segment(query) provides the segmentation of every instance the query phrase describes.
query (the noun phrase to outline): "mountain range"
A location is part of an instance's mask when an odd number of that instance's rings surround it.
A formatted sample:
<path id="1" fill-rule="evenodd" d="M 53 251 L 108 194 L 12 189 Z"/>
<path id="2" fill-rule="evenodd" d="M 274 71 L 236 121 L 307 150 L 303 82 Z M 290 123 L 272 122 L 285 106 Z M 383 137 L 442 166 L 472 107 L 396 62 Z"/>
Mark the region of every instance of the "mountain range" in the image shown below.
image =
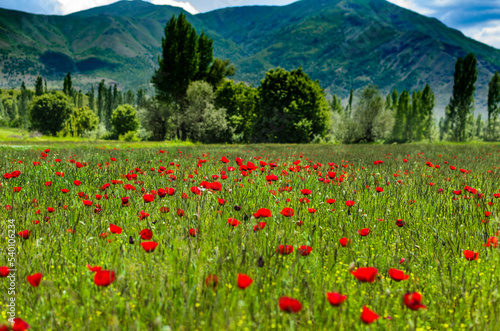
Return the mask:
<path id="1" fill-rule="evenodd" d="M 370 83 L 376 83 L 385 94 L 394 88 L 411 90 L 421 89 L 428 83 L 437 95 L 437 114 L 442 114 L 452 92 L 454 67 L 457 58 L 473 51 L 478 59 L 478 76 L 476 96 L 476 108 L 484 112 L 486 107 L 488 83 L 495 71 L 500 71 L 500 51 L 467 37 L 433 18 L 429 18 L 382 0 L 301 0 L 286 6 L 251 6 L 226 8 L 195 15 L 190 14 L 177 7 L 155 5 L 138 0 L 120 2 L 64 16 L 50 16 L 0 9 L 0 87 L 6 88 L 19 87 L 23 79 L 32 86 L 37 75 L 44 75 L 52 86 L 62 85 L 62 78 L 68 72 L 72 72 L 75 86 L 85 91 L 102 79 L 123 89 L 151 88 L 150 79 L 156 67 L 165 24 L 174 15 L 184 12 L 188 20 L 200 33 L 202 29 L 214 39 L 214 52 L 216 57 L 230 59 L 236 66 L 237 72 L 233 79 L 257 86 L 270 68 L 281 67 L 291 70 L 300 66 L 330 94 L 336 93 L 345 99 L 351 88 L 358 90 Z"/>

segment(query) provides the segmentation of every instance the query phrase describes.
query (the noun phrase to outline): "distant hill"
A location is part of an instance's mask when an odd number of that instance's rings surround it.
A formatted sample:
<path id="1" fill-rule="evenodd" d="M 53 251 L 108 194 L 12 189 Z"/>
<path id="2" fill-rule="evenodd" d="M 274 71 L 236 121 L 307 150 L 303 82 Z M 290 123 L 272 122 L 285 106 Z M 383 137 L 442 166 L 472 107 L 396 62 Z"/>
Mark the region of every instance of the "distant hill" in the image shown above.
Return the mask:
<path id="1" fill-rule="evenodd" d="M 302 0 L 286 6 L 254 6 L 227 8 L 193 16 L 177 7 L 159 6 L 137 1 L 125 1 L 64 16 L 47 16 L 0 9 L 0 87 L 19 87 L 22 79 L 33 85 L 35 76 L 42 74 L 55 84 L 62 84 L 62 76 L 71 71 L 76 79 L 75 85 L 86 90 L 91 84 L 104 78 L 124 89 L 148 88 L 151 75 L 156 67 L 165 24 L 172 16 L 183 12 L 199 32 L 203 28 L 214 40 L 215 56 L 229 59 L 238 66 L 235 79 L 258 85 L 268 69 L 280 66 L 290 70 L 300 66 L 314 79 L 318 79 L 327 92 L 346 97 L 350 88 L 359 89 L 370 83 L 378 85 L 384 93 L 395 87 L 399 89 L 421 89 L 428 82 L 437 95 L 438 110 L 441 114 L 452 92 L 454 66 L 457 58 L 471 52 L 475 53 L 479 62 L 479 76 L 477 86 L 476 107 L 485 110 L 488 82 L 495 70 L 500 70 L 500 51 L 464 36 L 461 32 L 447 27 L 439 21 L 396 6 L 383 0 Z"/>

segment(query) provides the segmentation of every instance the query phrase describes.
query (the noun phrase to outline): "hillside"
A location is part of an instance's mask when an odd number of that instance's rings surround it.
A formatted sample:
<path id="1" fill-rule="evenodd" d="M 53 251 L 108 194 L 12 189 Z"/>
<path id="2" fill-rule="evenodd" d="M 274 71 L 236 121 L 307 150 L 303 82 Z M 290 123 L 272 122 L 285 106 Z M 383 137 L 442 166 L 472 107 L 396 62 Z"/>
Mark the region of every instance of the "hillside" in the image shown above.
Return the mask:
<path id="1" fill-rule="evenodd" d="M 422 88 L 428 82 L 437 94 L 440 114 L 451 95 L 455 60 L 460 56 L 474 51 L 479 61 L 479 74 L 476 99 L 477 108 L 485 108 L 488 82 L 495 70 L 500 70 L 500 51 L 466 37 L 461 32 L 447 27 L 437 20 L 420 15 L 382 0 L 302 0 L 286 6 L 259 6 L 227 8 L 193 16 L 185 12 L 188 19 L 198 30 L 204 29 L 214 38 L 215 56 L 229 59 L 236 64 L 238 70 L 235 79 L 257 85 L 268 69 L 279 66 L 290 70 L 301 66 L 329 92 L 345 97 L 351 88 L 358 89 L 371 82 L 377 84 L 385 93 L 395 86 L 398 90 Z M 171 16 L 179 14 L 183 9 L 167 6 L 157 6 L 141 1 L 123 1 L 108 6 L 100 7 L 66 16 L 44 16 L 0 9 L 0 46 L 1 66 L 0 86 L 19 86 L 21 78 L 32 82 L 37 73 L 48 76 L 49 80 L 60 81 L 66 72 L 72 71 L 77 80 L 76 84 L 87 89 L 89 83 L 106 78 L 124 88 L 146 87 L 157 62 L 164 25 Z"/>

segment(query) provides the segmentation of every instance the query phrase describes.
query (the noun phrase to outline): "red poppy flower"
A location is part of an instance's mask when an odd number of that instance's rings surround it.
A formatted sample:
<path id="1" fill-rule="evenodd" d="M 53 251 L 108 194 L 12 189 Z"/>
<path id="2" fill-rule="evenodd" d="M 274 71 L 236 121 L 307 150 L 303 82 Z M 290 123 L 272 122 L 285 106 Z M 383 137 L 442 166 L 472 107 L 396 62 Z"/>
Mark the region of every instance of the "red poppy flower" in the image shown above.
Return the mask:
<path id="1" fill-rule="evenodd" d="M 294 210 L 291 208 L 285 208 L 279 213 L 282 215 L 286 217 L 290 217 L 294 216 Z"/>
<path id="2" fill-rule="evenodd" d="M 121 234 L 122 230 L 123 229 L 113 224 L 110 224 L 110 232 L 116 234 Z"/>
<path id="3" fill-rule="evenodd" d="M 8 276 L 10 272 L 10 269 L 9 268 L 5 266 L 1 266 L 0 269 L 0 277 L 2 277 L 3 278 Z"/>
<path id="4" fill-rule="evenodd" d="M 192 237 L 196 237 L 197 231 L 197 230 L 192 228 L 190 229 L 189 230 L 189 235 Z"/>
<path id="5" fill-rule="evenodd" d="M 311 201 L 309 199 L 305 198 L 300 198 L 299 201 L 301 203 L 308 203 Z M 288 200 L 290 200 L 289 198 Z"/>
<path id="6" fill-rule="evenodd" d="M 182 209 L 178 209 L 176 212 L 177 215 L 181 217 L 185 216 L 184 215 L 184 211 Z"/>
<path id="7" fill-rule="evenodd" d="M 223 205 L 226 204 L 227 201 L 223 199 L 219 198 L 218 201 L 219 205 Z"/>
<path id="8" fill-rule="evenodd" d="M 341 238 L 340 240 L 339 238 L 339 243 L 340 243 L 342 247 L 346 247 L 351 241 L 350 239 L 345 238 Z"/>
<path id="9" fill-rule="evenodd" d="M 156 242 L 142 242 L 141 245 L 145 251 L 145 252 L 149 253 L 154 251 L 158 245 Z"/>
<path id="10" fill-rule="evenodd" d="M 336 200 L 334 199 L 328 199 L 327 198 L 326 203 L 331 204 L 335 203 Z"/>
<path id="11" fill-rule="evenodd" d="M 401 219 L 397 219 L 396 224 L 398 227 L 403 227 L 405 224 L 405 222 Z"/>
<path id="12" fill-rule="evenodd" d="M 463 253 L 465 259 L 469 261 L 476 260 L 478 259 L 478 254 L 480 253 L 468 250 L 464 250 Z"/>
<path id="13" fill-rule="evenodd" d="M 30 238 L 31 233 L 32 232 L 28 230 L 25 230 L 21 231 L 17 234 L 23 239 L 25 239 L 25 240 Z"/>
<path id="14" fill-rule="evenodd" d="M 253 278 L 252 280 L 250 277 L 245 274 L 238 274 L 237 284 L 240 289 L 245 289 L 250 286 L 253 282 Z"/>
<path id="15" fill-rule="evenodd" d="M 281 245 L 277 248 L 277 252 L 282 255 L 287 255 L 292 253 L 294 248 L 293 246 L 289 245 Z"/>
<path id="16" fill-rule="evenodd" d="M 374 282 L 377 275 L 378 271 L 376 268 L 372 267 L 361 267 L 363 268 L 359 268 L 355 271 L 351 271 L 351 272 L 355 278 L 359 280 L 361 282 L 368 282 L 372 283 Z"/>
<path id="17" fill-rule="evenodd" d="M 218 284 L 218 276 L 214 274 L 210 274 L 212 275 L 208 275 L 205 280 L 205 283 L 207 287 L 212 287 L 214 291 Z"/>
<path id="18" fill-rule="evenodd" d="M 198 187 L 194 186 L 196 187 L 191 187 L 190 190 L 192 193 L 197 195 L 200 196 L 202 195 L 202 192 Z"/>
<path id="19" fill-rule="evenodd" d="M 378 192 L 379 193 L 384 191 L 384 189 L 380 187 L 375 187 L 376 192 Z"/>
<path id="20" fill-rule="evenodd" d="M 73 181 L 74 185 L 79 186 L 81 185 L 81 181 L 77 180 L 75 180 Z"/>
<path id="21" fill-rule="evenodd" d="M 254 215 L 254 216 L 256 219 L 260 218 L 264 218 L 271 217 L 271 211 L 268 209 L 264 208 L 260 208 Z"/>
<path id="22" fill-rule="evenodd" d="M 349 200 L 345 202 L 345 205 L 349 207 L 350 207 L 354 206 L 355 202 L 351 200 Z"/>
<path id="23" fill-rule="evenodd" d="M 302 307 L 301 303 L 297 300 L 289 297 L 281 297 L 279 300 L 279 306 L 280 310 L 290 313 L 296 313 L 300 311 Z"/>
<path id="24" fill-rule="evenodd" d="M 13 188 L 14 192 L 20 192 L 22 188 L 20 187 L 15 187 Z"/>
<path id="25" fill-rule="evenodd" d="M 459 195 L 462 194 L 462 190 L 453 190 L 453 192 L 455 195 Z"/>
<path id="26" fill-rule="evenodd" d="M 121 197 L 122 206 L 123 205 L 125 205 L 129 203 L 129 197 Z"/>
<path id="27" fill-rule="evenodd" d="M 143 198 L 144 202 L 148 203 L 154 201 L 154 195 L 150 194 L 147 194 L 143 195 Z"/>
<path id="28" fill-rule="evenodd" d="M 485 217 L 488 217 L 492 214 L 488 211 L 485 211 L 484 213 Z"/>
<path id="29" fill-rule="evenodd" d="M 40 283 L 42 278 L 42 274 L 41 273 L 37 273 L 32 275 L 27 276 L 27 281 L 34 287 L 38 287 Z"/>
<path id="30" fill-rule="evenodd" d="M 486 244 L 483 244 L 484 247 L 491 247 L 496 248 L 498 245 L 498 238 L 493 236 L 488 238 Z"/>
<path id="31" fill-rule="evenodd" d="M 145 240 L 150 240 L 152 238 L 153 234 L 153 232 L 149 229 L 144 229 L 139 232 L 139 233 L 142 239 Z"/>
<path id="32" fill-rule="evenodd" d="M 24 331 L 30 329 L 31 327 L 30 325 L 20 318 L 15 318 L 14 317 L 12 326 L 10 330 L 15 331 Z M 7 331 L 9 330 L 6 326 L 5 328 L 1 327 L 0 326 L 0 330 L 3 331 Z"/>
<path id="33" fill-rule="evenodd" d="M 95 273 L 94 279 L 94 283 L 98 286 L 108 286 L 112 283 L 113 283 L 115 279 L 115 275 L 114 271 L 104 270 L 97 270 Z"/>
<path id="34" fill-rule="evenodd" d="M 368 228 L 365 228 L 358 230 L 358 233 L 362 236 L 366 236 L 370 233 L 370 229 Z"/>
<path id="35" fill-rule="evenodd" d="M 307 189 L 303 189 L 299 191 L 304 195 L 309 195 L 313 192 L 311 190 Z"/>
<path id="36" fill-rule="evenodd" d="M 220 161 L 224 163 L 226 163 L 224 164 L 231 162 L 224 156 L 223 156 Z"/>
<path id="37" fill-rule="evenodd" d="M 414 293 L 406 293 L 403 300 L 405 305 L 410 309 L 413 310 L 426 309 L 426 306 L 421 303 L 422 302 L 422 298 L 421 294 L 417 292 L 412 292 Z"/>
<path id="38" fill-rule="evenodd" d="M 363 310 L 361 315 L 361 319 L 364 323 L 369 324 L 370 324 L 377 320 L 380 317 L 376 313 L 365 306 L 364 305 Z"/>
<path id="39" fill-rule="evenodd" d="M 54 213 L 55 211 L 56 210 L 52 207 L 48 207 L 47 210 L 49 213 Z"/>
<path id="40" fill-rule="evenodd" d="M 166 188 L 167 193 L 169 196 L 173 196 L 175 193 L 175 189 L 173 188 Z"/>
<path id="41" fill-rule="evenodd" d="M 311 253 L 312 249 L 312 247 L 308 246 L 301 246 L 299 247 L 297 252 L 302 256 L 307 256 Z"/>
<path id="42" fill-rule="evenodd" d="M 347 296 L 336 292 L 329 292 L 325 294 L 327 294 L 327 298 L 329 302 L 332 306 L 340 306 L 347 298 Z"/>
<path id="43" fill-rule="evenodd" d="M 239 226 L 237 225 L 241 224 L 241 222 L 234 218 L 228 218 L 228 224 L 234 227 Z"/>
<path id="44" fill-rule="evenodd" d="M 396 269 L 390 268 L 392 269 L 389 269 L 388 273 L 392 280 L 397 281 L 407 280 L 409 277 L 409 275 L 406 275 L 403 271 Z"/>
<path id="45" fill-rule="evenodd" d="M 265 228 L 266 224 L 266 222 L 259 222 L 256 226 L 255 224 L 253 231 L 256 232 Z"/>
<path id="46" fill-rule="evenodd" d="M 91 206 L 92 204 L 93 203 L 89 200 L 82 200 L 83 204 L 86 206 Z"/>
<path id="47" fill-rule="evenodd" d="M 314 214 L 312 213 L 316 213 L 316 209 L 312 208 L 308 208 L 308 212 Z"/>
<path id="48" fill-rule="evenodd" d="M 90 271 L 95 272 L 102 270 L 102 267 L 98 266 L 96 266 L 92 267 L 91 265 L 87 264 L 86 266 Z"/>

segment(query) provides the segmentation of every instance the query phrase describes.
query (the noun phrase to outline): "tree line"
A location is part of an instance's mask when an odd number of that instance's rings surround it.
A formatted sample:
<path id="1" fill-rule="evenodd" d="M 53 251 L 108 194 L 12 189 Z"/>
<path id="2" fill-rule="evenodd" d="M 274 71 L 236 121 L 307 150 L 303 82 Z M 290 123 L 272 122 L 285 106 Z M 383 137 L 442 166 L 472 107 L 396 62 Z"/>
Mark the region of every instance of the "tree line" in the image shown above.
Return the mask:
<path id="1" fill-rule="evenodd" d="M 488 104 L 488 117 L 485 124 L 480 115 L 474 116 L 474 96 L 477 77 L 477 59 L 472 53 L 456 61 L 453 92 L 443 118 L 437 122 L 434 115 L 435 95 L 428 84 L 421 90 L 393 90 L 384 97 L 376 86 L 370 85 L 355 94 L 352 89 L 345 103 L 336 95 L 327 102 L 325 91 L 300 68 L 289 71 L 279 68 L 269 70 L 257 88 L 230 79 L 237 69 L 228 61 L 213 57 L 213 40 L 203 31 L 199 35 L 182 13 L 167 22 L 161 44 L 162 52 L 158 59 L 159 66 L 151 80 L 155 94 L 149 97 L 144 90 L 121 92 L 116 84 L 108 84 L 103 80 L 84 94 L 73 87 L 71 73 L 64 78 L 62 91 L 49 91 L 42 77 L 37 78 L 34 91 L 28 90 L 23 82 L 20 90 L 0 101 L 0 124 L 36 130 L 49 134 L 132 140 L 187 140 L 208 143 L 300 143 L 323 142 L 366 143 L 381 141 L 392 143 L 445 140 L 462 142 L 473 139 L 496 141 L 500 139 L 498 118 L 500 111 L 500 75 L 496 72 L 489 83 Z"/>

